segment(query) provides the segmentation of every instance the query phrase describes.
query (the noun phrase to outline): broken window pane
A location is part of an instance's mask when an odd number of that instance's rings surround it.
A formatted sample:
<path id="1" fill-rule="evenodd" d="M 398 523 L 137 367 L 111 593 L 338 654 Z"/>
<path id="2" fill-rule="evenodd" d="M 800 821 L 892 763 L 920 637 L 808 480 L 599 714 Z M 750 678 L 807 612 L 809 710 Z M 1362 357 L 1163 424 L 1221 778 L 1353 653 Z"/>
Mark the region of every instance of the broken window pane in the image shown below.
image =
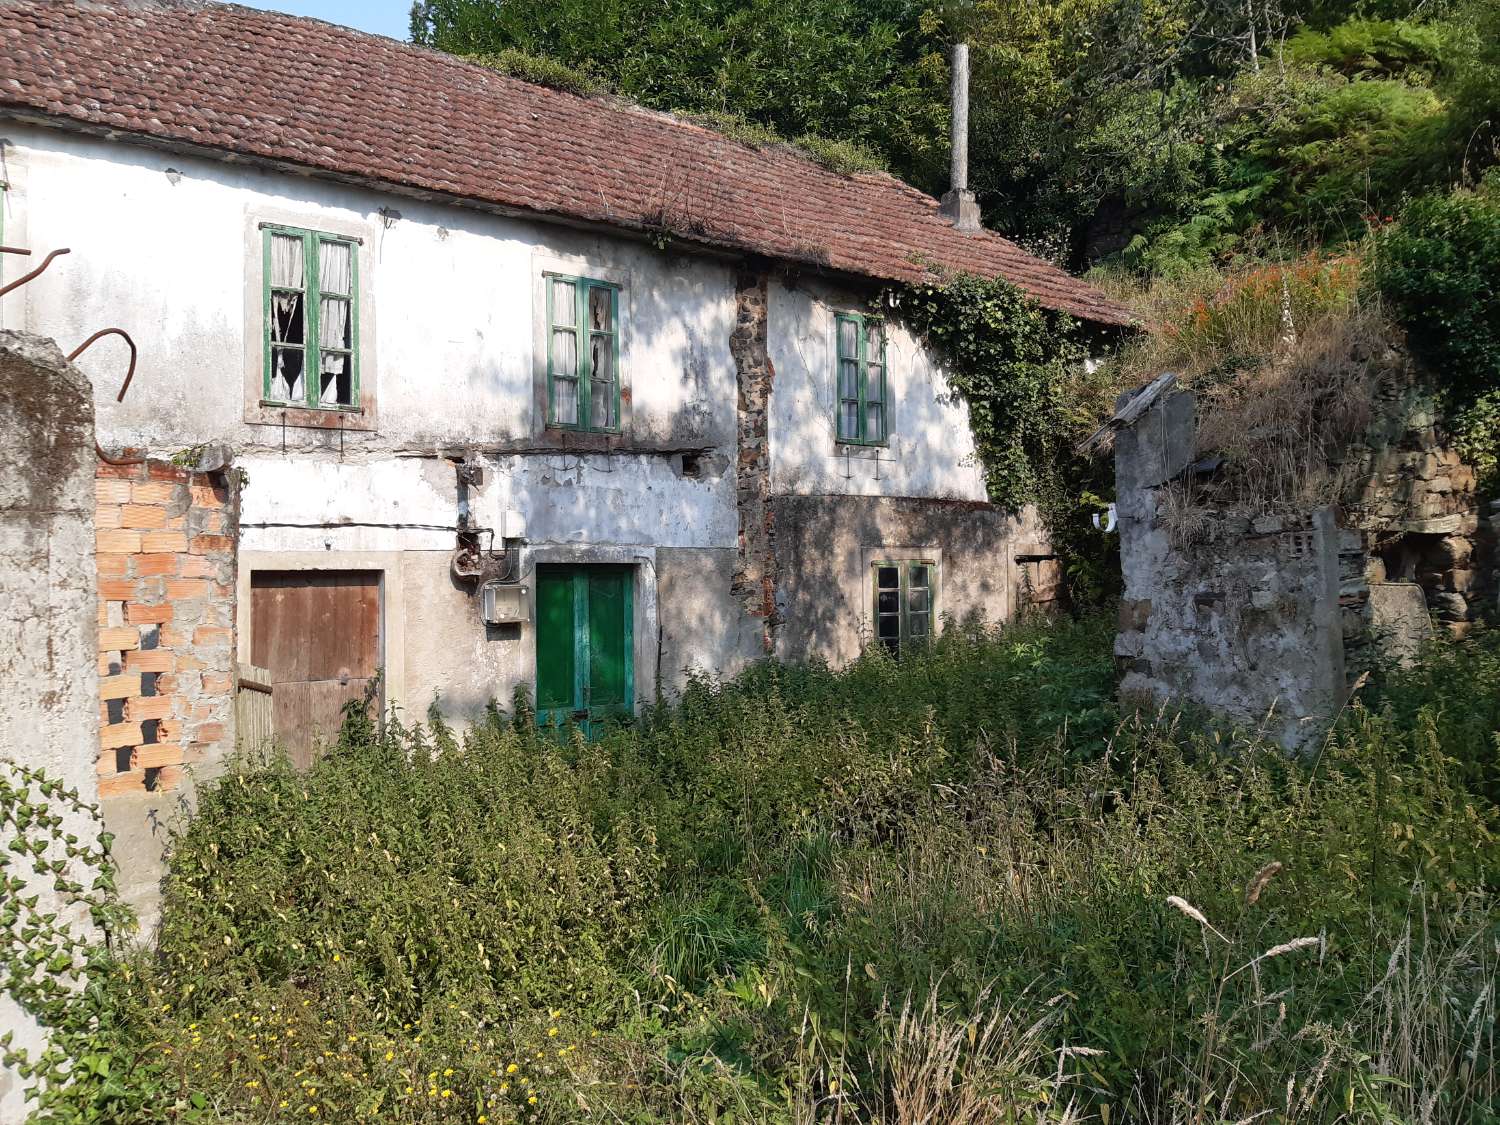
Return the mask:
<path id="1" fill-rule="evenodd" d="M 591 337 L 591 369 L 592 373 L 590 411 L 590 426 L 599 429 L 609 429 L 615 426 L 614 410 L 615 402 L 613 337 L 593 333 Z"/>
<path id="2" fill-rule="evenodd" d="M 909 578 L 911 585 L 915 587 L 926 587 L 930 585 L 929 576 L 929 567 L 922 564 L 916 564 L 911 567 Z"/>
<path id="3" fill-rule="evenodd" d="M 273 292 L 271 300 L 272 323 L 271 328 L 271 338 L 273 343 L 301 345 L 305 344 L 305 298 L 302 293 L 284 292 Z"/>
<path id="4" fill-rule="evenodd" d="M 273 400 L 289 402 L 301 401 L 304 397 L 303 373 L 305 360 L 303 351 L 299 348 L 282 348 L 273 346 L 271 380 L 268 397 Z"/>
<path id="5" fill-rule="evenodd" d="M 561 425 L 576 425 L 578 420 L 578 401 L 577 380 L 570 378 L 556 378 L 553 384 L 553 395 L 554 423 Z"/>
<path id="6" fill-rule="evenodd" d="M 324 406 L 353 406 L 352 356 L 348 353 L 325 352 L 320 354 L 320 404 Z"/>
<path id="7" fill-rule="evenodd" d="M 353 262 L 352 247 L 351 243 L 332 241 L 319 241 L 319 290 L 325 294 L 352 295 L 353 281 Z"/>
<path id="8" fill-rule="evenodd" d="M 609 288 L 600 286 L 592 286 L 589 290 L 589 325 L 592 330 L 603 331 L 613 331 L 613 316 L 614 292 Z"/>

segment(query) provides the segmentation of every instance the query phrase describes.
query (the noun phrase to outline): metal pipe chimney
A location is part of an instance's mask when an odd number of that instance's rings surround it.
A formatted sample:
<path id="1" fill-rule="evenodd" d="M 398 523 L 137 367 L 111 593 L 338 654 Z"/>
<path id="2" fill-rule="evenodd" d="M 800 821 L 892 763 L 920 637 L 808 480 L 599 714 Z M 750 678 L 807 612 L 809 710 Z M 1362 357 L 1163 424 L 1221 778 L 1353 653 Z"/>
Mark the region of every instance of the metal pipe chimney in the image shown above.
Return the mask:
<path id="1" fill-rule="evenodd" d="M 951 63 L 951 138 L 950 189 L 941 199 L 941 213 L 963 232 L 980 230 L 980 210 L 972 192 L 968 190 L 968 163 L 969 71 L 968 44 L 960 42 L 953 45 Z"/>

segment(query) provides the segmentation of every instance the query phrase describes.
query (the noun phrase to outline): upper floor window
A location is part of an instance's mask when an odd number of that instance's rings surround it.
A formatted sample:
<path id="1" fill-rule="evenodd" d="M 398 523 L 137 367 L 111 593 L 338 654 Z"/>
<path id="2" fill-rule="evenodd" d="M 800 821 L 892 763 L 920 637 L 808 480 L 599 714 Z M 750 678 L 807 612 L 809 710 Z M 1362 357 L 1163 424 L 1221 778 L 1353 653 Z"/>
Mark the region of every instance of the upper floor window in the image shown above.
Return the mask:
<path id="1" fill-rule="evenodd" d="M 837 406 L 837 438 L 840 442 L 869 445 L 881 445 L 887 442 L 887 390 L 884 323 L 880 319 L 852 313 L 841 313 L 836 316 L 838 401 Z"/>
<path id="2" fill-rule="evenodd" d="M 930 560 L 907 560 L 877 561 L 873 566 L 875 638 L 895 655 L 909 647 L 925 643 L 932 634 L 936 567 Z"/>
<path id="3" fill-rule="evenodd" d="M 547 274 L 545 279 L 547 299 L 548 355 L 547 378 L 548 426 L 598 432 L 620 431 L 619 334 L 619 286 L 586 278 Z"/>
<path id="4" fill-rule="evenodd" d="M 350 238 L 290 227 L 268 226 L 263 230 L 265 336 L 264 403 L 333 410 L 359 408 L 357 242 Z"/>

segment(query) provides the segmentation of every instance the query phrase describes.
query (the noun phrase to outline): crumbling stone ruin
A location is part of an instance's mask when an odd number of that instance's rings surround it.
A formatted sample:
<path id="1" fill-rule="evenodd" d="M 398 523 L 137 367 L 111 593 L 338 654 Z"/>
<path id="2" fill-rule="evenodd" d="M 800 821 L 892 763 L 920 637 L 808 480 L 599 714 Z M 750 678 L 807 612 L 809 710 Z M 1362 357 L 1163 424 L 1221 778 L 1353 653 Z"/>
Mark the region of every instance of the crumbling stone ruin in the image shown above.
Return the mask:
<path id="1" fill-rule="evenodd" d="M 1226 481 L 1225 461 L 1200 447 L 1198 398 L 1191 392 L 1168 390 L 1142 411 L 1127 411 L 1132 395 L 1120 400 L 1124 421 L 1115 441 L 1119 526 L 1125 587 L 1115 651 L 1122 669 L 1122 695 L 1199 704 L 1246 724 L 1260 725 L 1290 749 L 1315 741 L 1361 675 L 1379 666 L 1408 660 L 1434 627 L 1460 637 L 1497 609 L 1496 529 L 1500 505 L 1482 500 L 1474 470 L 1448 442 L 1432 394 L 1417 384 L 1386 385 L 1372 404 L 1368 425 L 1329 476 L 1341 485 L 1329 504 L 1271 510 L 1246 503 Z"/>

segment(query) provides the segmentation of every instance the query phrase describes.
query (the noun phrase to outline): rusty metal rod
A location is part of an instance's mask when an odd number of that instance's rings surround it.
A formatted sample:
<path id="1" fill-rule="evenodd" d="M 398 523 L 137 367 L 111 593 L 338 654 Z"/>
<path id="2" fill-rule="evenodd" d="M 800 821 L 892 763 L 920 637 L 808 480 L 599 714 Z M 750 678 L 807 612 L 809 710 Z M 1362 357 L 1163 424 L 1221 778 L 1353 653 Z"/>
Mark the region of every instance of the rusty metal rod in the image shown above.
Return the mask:
<path id="1" fill-rule="evenodd" d="M 16 247 L 11 247 L 0 245 L 0 253 L 5 253 L 14 254 L 22 256 L 30 256 L 32 252 L 28 249 Z"/>
<path id="2" fill-rule="evenodd" d="M 107 335 L 118 335 L 125 340 L 130 350 L 129 366 L 123 383 L 117 395 L 117 402 L 122 402 L 133 376 L 137 360 L 137 348 L 129 334 L 120 328 L 110 327 L 94 333 L 65 358 L 71 362 L 96 341 Z"/>
<path id="3" fill-rule="evenodd" d="M 69 248 L 61 248 L 53 251 L 44 259 L 40 266 L 12 282 L 0 288 L 0 298 L 6 294 L 33 279 L 45 271 L 54 259 L 60 256 L 71 252 Z"/>

